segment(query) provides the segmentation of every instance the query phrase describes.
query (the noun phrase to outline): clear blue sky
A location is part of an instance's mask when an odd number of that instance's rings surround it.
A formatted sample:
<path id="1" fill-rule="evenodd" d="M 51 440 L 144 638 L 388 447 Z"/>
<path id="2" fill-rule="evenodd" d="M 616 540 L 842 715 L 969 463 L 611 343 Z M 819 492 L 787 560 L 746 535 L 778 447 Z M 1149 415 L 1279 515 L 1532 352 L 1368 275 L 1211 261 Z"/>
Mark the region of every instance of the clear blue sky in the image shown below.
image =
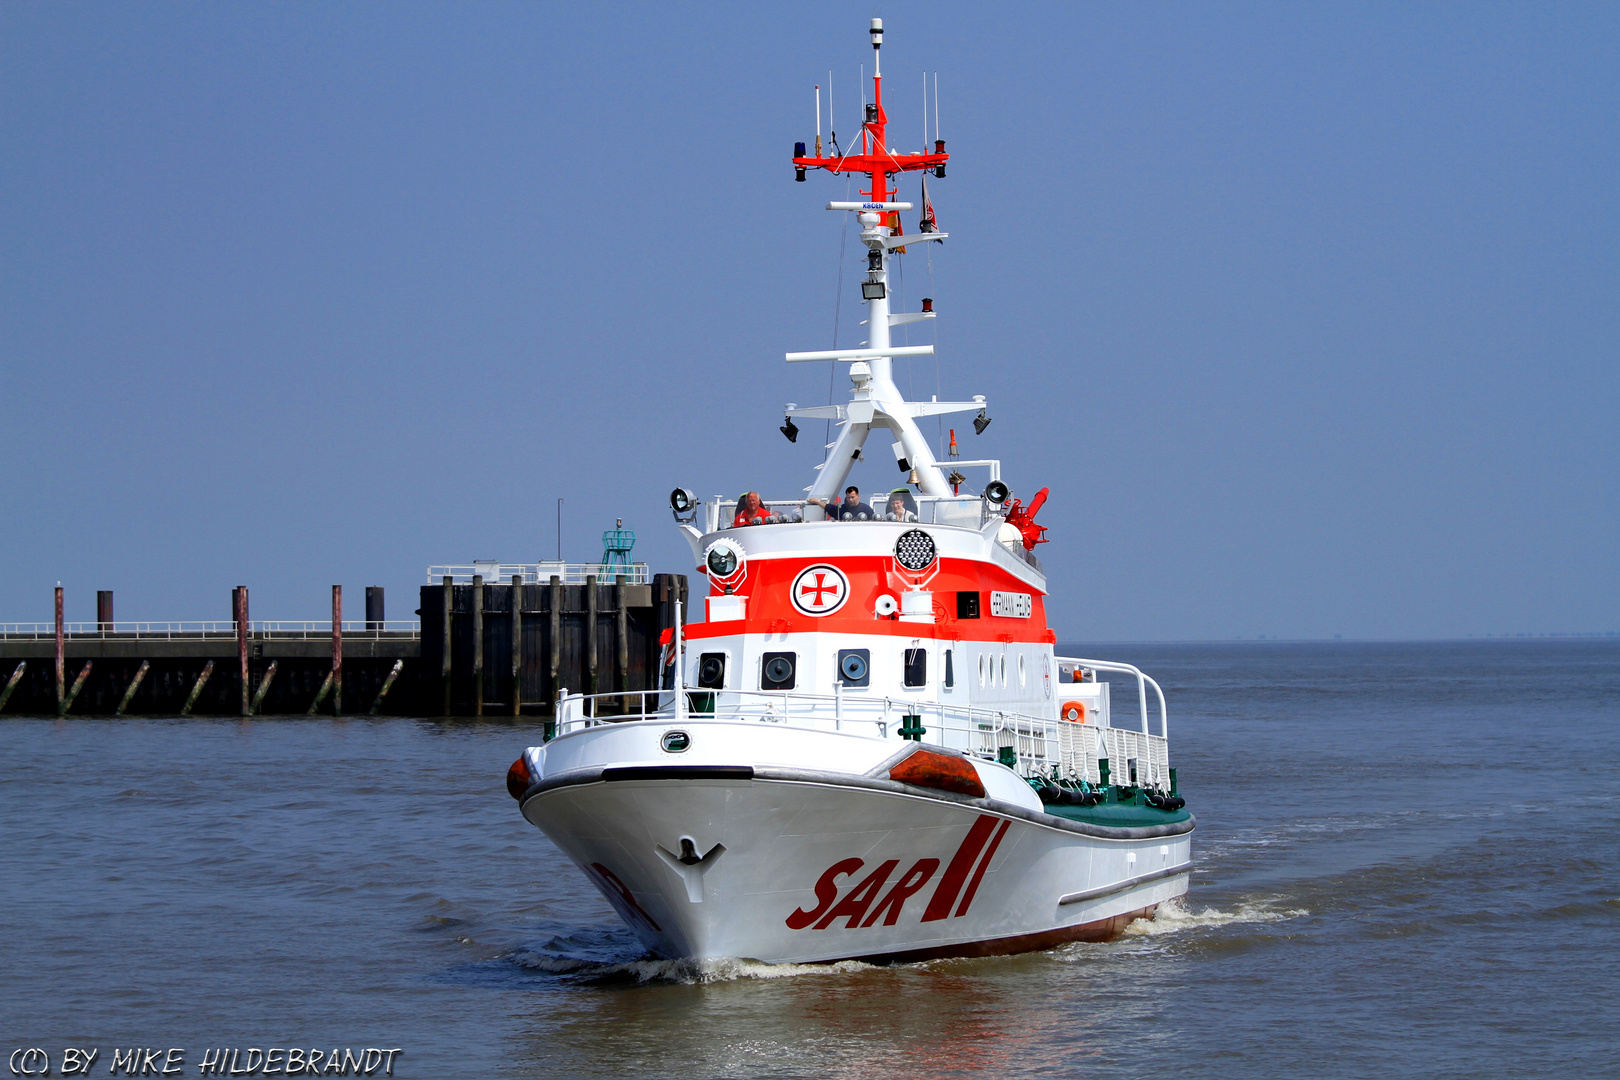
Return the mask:
<path id="1" fill-rule="evenodd" d="M 794 496 L 820 457 L 820 424 L 791 446 L 776 431 L 784 401 L 826 401 L 826 365 L 783 365 L 782 352 L 830 345 L 843 218 L 821 208 L 845 183 L 824 175 L 792 183 L 791 143 L 812 137 L 812 89 L 833 67 L 840 133 L 854 131 L 867 17 L 881 13 L 895 142 L 921 142 L 920 72 L 939 71 L 942 127 L 954 159 L 935 201 L 950 240 L 933 257 L 905 256 L 906 303 L 936 296 L 941 396 L 989 395 L 993 425 L 965 451 L 1000 458 L 1021 495 L 1049 485 L 1051 613 L 1064 639 L 1447 636 L 1620 629 L 1620 209 L 1620 5 L 750 5 L 12 5 L 0 17 L 0 620 L 49 619 L 51 585 L 67 586 L 70 618 L 93 618 L 94 589 L 114 588 L 121 618 L 228 618 L 230 586 L 250 585 L 255 617 L 320 618 L 329 584 L 388 586 L 390 615 L 409 617 L 427 563 L 550 557 L 556 498 L 565 497 L 564 554 L 595 559 L 601 531 L 621 515 L 658 571 L 689 566 L 664 504 L 670 487 Z M 848 249 L 840 342 L 855 340 L 854 244 Z M 920 397 L 936 391 L 932 361 L 899 372 Z M 860 480 L 888 487 L 893 463 L 877 461 Z"/>

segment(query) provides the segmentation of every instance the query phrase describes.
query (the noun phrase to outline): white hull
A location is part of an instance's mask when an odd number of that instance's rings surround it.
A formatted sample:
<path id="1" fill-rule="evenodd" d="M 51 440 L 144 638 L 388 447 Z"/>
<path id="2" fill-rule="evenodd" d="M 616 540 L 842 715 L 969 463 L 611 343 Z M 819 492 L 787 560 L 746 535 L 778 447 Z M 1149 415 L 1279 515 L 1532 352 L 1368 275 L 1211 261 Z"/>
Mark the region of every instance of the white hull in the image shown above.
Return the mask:
<path id="1" fill-rule="evenodd" d="M 651 951 L 665 957 L 743 957 L 768 962 L 816 962 L 852 958 L 914 959 L 1027 951 L 1074 940 L 1105 940 L 1187 888 L 1191 822 L 1169 835 L 1146 835 L 1156 830 L 1082 827 L 1008 801 L 924 790 L 878 778 L 792 767 L 689 763 L 671 766 L 668 754 L 657 759 L 577 769 L 536 784 L 522 809 L 594 882 Z M 831 735 L 776 727 L 784 745 Z M 665 725 L 627 724 L 605 741 L 621 743 L 632 727 L 662 731 Z M 1002 767 L 977 761 L 980 774 Z"/>

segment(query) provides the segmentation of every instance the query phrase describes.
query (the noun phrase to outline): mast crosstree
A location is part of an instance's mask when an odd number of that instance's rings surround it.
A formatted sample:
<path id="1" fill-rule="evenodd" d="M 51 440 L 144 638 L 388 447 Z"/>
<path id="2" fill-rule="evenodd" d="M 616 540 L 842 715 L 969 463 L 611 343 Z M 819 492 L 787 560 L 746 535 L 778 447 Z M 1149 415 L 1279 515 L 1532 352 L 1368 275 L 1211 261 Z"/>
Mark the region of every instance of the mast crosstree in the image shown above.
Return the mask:
<path id="1" fill-rule="evenodd" d="M 910 244 L 942 240 L 948 235 L 937 231 L 901 236 L 898 212 L 912 210 L 912 203 L 892 200 L 890 178 L 901 173 L 931 170 L 942 179 L 949 156 L 941 139 L 935 140 L 933 153 L 904 154 L 887 145 L 888 119 L 882 103 L 881 47 L 883 34 L 882 19 L 873 18 L 870 29 L 874 53 L 873 101 L 867 105 L 855 152 L 839 156 L 806 156 L 803 142 L 795 145 L 796 179 L 802 181 L 810 167 L 837 173 L 864 173 L 871 179 L 864 202 L 828 202 L 827 209 L 858 213 L 862 240 L 868 247 L 868 270 L 861 287 L 863 300 L 868 306 L 868 340 L 856 349 L 786 354 L 788 362 L 825 360 L 850 363 L 851 399 L 847 405 L 786 409 L 788 416 L 838 419 L 843 423 L 832 453 L 809 492 L 812 500 L 835 500 L 874 426 L 894 435 L 894 452 L 902 470 L 915 470 L 915 484 L 925 495 L 948 496 L 954 494 L 916 422 L 915 417 L 982 410 L 986 405 L 983 396 L 971 402 L 908 402 L 892 379 L 892 358 L 934 354 L 933 346 L 892 346 L 891 327 L 934 318 L 934 312 L 891 313 L 888 292 L 889 258 Z"/>

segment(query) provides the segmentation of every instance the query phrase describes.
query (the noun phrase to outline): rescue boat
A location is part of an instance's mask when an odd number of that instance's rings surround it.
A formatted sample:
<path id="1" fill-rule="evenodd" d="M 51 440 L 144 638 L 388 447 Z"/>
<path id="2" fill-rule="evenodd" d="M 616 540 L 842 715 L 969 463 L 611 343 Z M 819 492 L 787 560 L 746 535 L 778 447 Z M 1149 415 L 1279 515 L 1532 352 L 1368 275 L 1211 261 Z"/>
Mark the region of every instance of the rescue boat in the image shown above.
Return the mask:
<path id="1" fill-rule="evenodd" d="M 859 348 L 786 354 L 786 361 L 848 365 L 848 402 L 788 410 L 783 432 L 794 438 L 796 418 L 834 421 L 839 433 L 803 499 L 700 499 L 684 488 L 672 493 L 671 510 L 708 584 L 701 620 L 678 617 L 664 644 L 661 687 L 647 692 L 560 695 L 543 744 L 527 748 L 506 777 L 523 814 L 584 872 L 652 954 L 667 958 L 744 958 L 767 962 L 894 961 L 1018 952 L 1113 936 L 1187 889 L 1193 820 L 1177 790 L 1162 689 L 1132 664 L 1056 655 L 1046 615 L 1046 576 L 1034 549 L 1047 539 L 1035 520 L 1048 491 L 1044 487 L 1025 505 L 1003 480 L 999 460 L 937 459 L 917 418 L 969 412 L 987 424 L 987 400 L 908 402 L 891 376 L 894 358 L 930 354 L 933 347 L 893 345 L 892 328 L 937 317 L 928 300 L 914 313 L 890 310 L 889 267 L 902 249 L 941 240 L 925 190 L 919 231 L 904 235 L 891 178 L 906 172 L 946 174 L 944 141 L 904 154 L 890 145 L 882 94 L 882 20 L 872 19 L 873 92 L 856 145 L 824 155 L 795 146 L 796 180 L 812 169 L 869 177 L 861 203 L 829 202 L 830 211 L 857 213 L 868 262 L 860 287 L 870 336 Z M 846 479 L 876 433 L 888 435 L 905 485 L 878 504 L 845 498 Z M 986 486 L 964 492 L 965 469 L 980 470 Z"/>

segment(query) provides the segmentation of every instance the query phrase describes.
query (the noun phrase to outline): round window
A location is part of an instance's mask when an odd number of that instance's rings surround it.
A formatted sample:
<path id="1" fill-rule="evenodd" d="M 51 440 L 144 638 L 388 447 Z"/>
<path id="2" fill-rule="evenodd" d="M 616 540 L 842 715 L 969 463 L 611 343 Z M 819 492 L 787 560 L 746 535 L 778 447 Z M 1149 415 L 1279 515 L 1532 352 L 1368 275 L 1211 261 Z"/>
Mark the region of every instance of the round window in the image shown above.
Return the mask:
<path id="1" fill-rule="evenodd" d="M 1017 667 L 1020 686 L 1022 688 L 1026 686 L 1025 657 L 1020 653 L 1017 662 Z"/>
<path id="2" fill-rule="evenodd" d="M 840 666 L 841 672 L 845 679 L 851 682 L 859 682 L 866 678 L 868 668 L 866 659 L 857 653 L 852 651 L 843 656 Z"/>
<path id="3" fill-rule="evenodd" d="M 1002 654 L 999 661 L 999 679 L 1001 687 L 1004 688 L 1007 686 L 1006 655 Z"/>
<path id="4" fill-rule="evenodd" d="M 980 686 L 984 687 L 986 683 L 987 662 L 984 654 L 980 654 L 977 663 L 978 681 Z"/>

